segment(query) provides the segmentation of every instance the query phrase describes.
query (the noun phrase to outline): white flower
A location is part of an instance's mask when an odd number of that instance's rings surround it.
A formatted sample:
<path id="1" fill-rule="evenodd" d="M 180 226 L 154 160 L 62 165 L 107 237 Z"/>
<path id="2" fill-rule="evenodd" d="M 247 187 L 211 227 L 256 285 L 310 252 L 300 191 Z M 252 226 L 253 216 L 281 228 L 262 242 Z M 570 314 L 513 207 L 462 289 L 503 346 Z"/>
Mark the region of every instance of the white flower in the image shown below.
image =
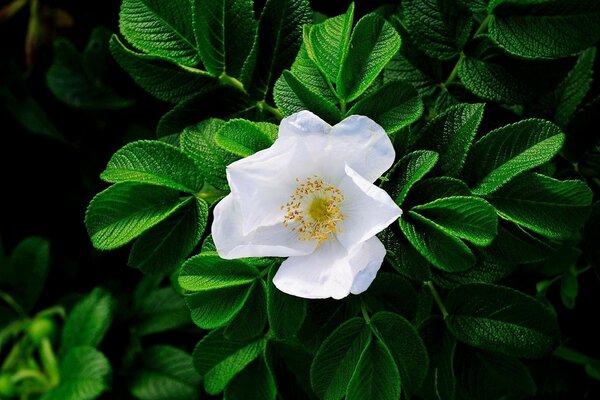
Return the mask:
<path id="1" fill-rule="evenodd" d="M 381 265 L 385 254 L 385 248 L 376 235 L 399 217 L 403 213 L 386 192 L 372 183 L 393 164 L 395 152 L 388 136 L 378 124 L 365 116 L 351 116 L 332 127 L 309 111 L 302 111 L 284 119 L 279 128 L 278 138 L 272 146 L 253 155 L 230 164 L 227 168 L 227 178 L 232 192 L 215 207 L 212 234 L 219 255 L 226 259 L 269 256 L 288 257 L 282 264 L 274 278 L 274 285 L 283 292 L 305 298 L 344 298 L 350 293 L 359 294 L 369 287 Z"/>

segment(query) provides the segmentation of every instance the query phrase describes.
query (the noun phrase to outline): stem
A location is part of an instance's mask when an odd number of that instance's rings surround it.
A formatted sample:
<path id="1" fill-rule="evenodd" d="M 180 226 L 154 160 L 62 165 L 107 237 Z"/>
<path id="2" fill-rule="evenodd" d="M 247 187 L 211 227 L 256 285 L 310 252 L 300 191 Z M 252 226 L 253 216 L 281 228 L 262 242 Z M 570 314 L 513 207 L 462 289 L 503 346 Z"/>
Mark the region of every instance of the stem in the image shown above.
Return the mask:
<path id="1" fill-rule="evenodd" d="M 48 376 L 49 385 L 53 387 L 59 384 L 60 378 L 60 374 L 56 357 L 52 348 L 51 341 L 47 338 L 43 338 L 40 344 L 39 350 L 40 354 L 40 358 L 42 363 L 43 368 Z"/>
<path id="2" fill-rule="evenodd" d="M 49 384 L 47 377 L 38 370 L 30 369 L 23 369 L 16 372 L 12 377 L 13 383 L 16 383 L 22 380 L 28 379 L 32 379 L 48 388 Z"/>
<path id="3" fill-rule="evenodd" d="M 363 318 L 364 318 L 368 325 L 370 322 L 370 318 L 365 304 L 364 301 L 363 302 L 361 298 L 361 310 Z"/>
<path id="4" fill-rule="evenodd" d="M 11 295 L 2 291 L 0 291 L 0 299 L 4 300 L 16 313 L 23 317 L 27 317 L 26 313 L 20 305 L 15 301 Z"/>
<path id="5" fill-rule="evenodd" d="M 487 15 L 482 22 L 478 28 L 474 35 L 474 37 L 478 36 L 478 35 L 483 33 L 487 28 L 491 19 L 491 15 Z"/>
<path id="6" fill-rule="evenodd" d="M 346 107 L 347 109 L 346 101 L 344 100 L 340 100 L 340 106 L 341 112 L 343 116 L 346 114 Z"/>
<path id="7" fill-rule="evenodd" d="M 223 191 L 218 189 L 206 182 L 205 182 L 200 192 L 196 193 L 194 197 L 200 198 L 204 200 L 208 203 L 211 204 L 215 201 L 221 197 L 225 196 L 229 192 Z"/>
<path id="8" fill-rule="evenodd" d="M 264 100 L 257 102 L 257 106 L 261 109 L 269 112 L 278 119 L 280 120 L 284 118 L 284 117 L 280 110 L 275 107 L 271 106 Z"/>
<path id="9" fill-rule="evenodd" d="M 210 77 L 214 76 L 212 75 L 207 71 L 199 69 L 192 67 L 186 66 L 181 64 L 177 64 L 178 67 L 186 71 L 194 74 L 199 75 Z"/>
<path id="10" fill-rule="evenodd" d="M 444 319 L 448 316 L 448 312 L 444 305 L 440 296 L 438 292 L 435 287 L 431 281 L 427 281 L 423 283 L 428 286 L 431 292 L 433 298 L 441 312 Z"/>
<path id="11" fill-rule="evenodd" d="M 447 86 L 454 81 L 457 76 L 460 64 L 465 57 L 465 55 L 462 51 L 458 60 L 454 66 L 450 74 L 446 80 L 441 86 L 444 91 L 447 91 Z"/>
<path id="12" fill-rule="evenodd" d="M 237 79 L 228 75 L 224 72 L 219 76 L 219 81 L 224 84 L 227 85 L 231 86 L 243 92 L 243 93 L 247 93 L 245 89 L 243 84 Z"/>

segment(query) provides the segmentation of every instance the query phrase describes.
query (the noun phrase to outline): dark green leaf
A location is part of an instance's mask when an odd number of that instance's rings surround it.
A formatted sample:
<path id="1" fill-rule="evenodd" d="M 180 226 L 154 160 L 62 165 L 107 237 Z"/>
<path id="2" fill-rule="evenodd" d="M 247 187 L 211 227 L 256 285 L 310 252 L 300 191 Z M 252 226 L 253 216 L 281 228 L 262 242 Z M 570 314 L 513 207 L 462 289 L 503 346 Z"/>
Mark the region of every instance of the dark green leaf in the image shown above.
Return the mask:
<path id="1" fill-rule="evenodd" d="M 259 280 L 252 288 L 244 307 L 230 322 L 224 332 L 224 336 L 229 339 L 249 340 L 256 337 L 263 333 L 267 321 L 266 286 L 263 280 Z"/>
<path id="2" fill-rule="evenodd" d="M 369 288 L 370 289 L 361 296 L 369 311 L 373 313 L 380 311 L 392 311 L 411 319 L 415 316 L 417 305 L 417 293 L 411 283 L 404 277 L 395 273 L 383 272 L 378 272 L 377 276 Z"/>
<path id="3" fill-rule="evenodd" d="M 420 150 L 408 154 L 398 161 L 386 176 L 383 187 L 391 196 L 398 205 L 402 205 L 403 202 L 412 186 L 426 175 L 434 167 L 438 160 L 438 154 L 432 151 Z"/>
<path id="4" fill-rule="evenodd" d="M 435 271 L 433 277 L 433 281 L 438 285 L 445 288 L 454 288 L 465 284 L 474 283 L 494 283 L 504 278 L 514 271 L 516 267 L 514 264 L 505 262 L 503 263 L 497 263 L 487 260 L 478 259 L 474 266 L 467 270 L 453 273 L 441 271 Z"/>
<path id="5" fill-rule="evenodd" d="M 451 177 L 441 176 L 421 180 L 414 185 L 406 201 L 407 204 L 422 204 L 432 202 L 442 198 L 457 196 L 471 196 L 471 192 L 467 185 L 462 181 Z"/>
<path id="6" fill-rule="evenodd" d="M 275 287 L 272 280 L 277 269 L 274 265 L 269 272 L 267 292 L 267 310 L 270 328 L 276 337 L 283 339 L 295 336 L 303 323 L 307 312 L 307 302 L 305 299 L 286 294 Z"/>
<path id="7" fill-rule="evenodd" d="M 483 250 L 485 256 L 493 262 L 504 263 L 528 263 L 541 261 L 548 257 L 552 250 L 548 244 L 537 238 L 516 225 L 500 221 L 498 228 L 498 234 L 492 244 Z"/>
<path id="8" fill-rule="evenodd" d="M 276 400 L 277 390 L 274 378 L 263 358 L 258 358 L 257 362 L 249 365 L 232 380 L 227 386 L 224 393 L 224 400 L 249 400 L 253 399 L 260 400 Z"/>
<path id="9" fill-rule="evenodd" d="M 400 239 L 402 232 L 397 232 L 392 228 L 388 228 L 378 235 L 387 250 L 386 260 L 397 272 L 406 277 L 413 280 L 422 282 L 430 279 L 431 275 L 429 263 L 413 246 L 406 242 L 406 239 Z"/>
<path id="10" fill-rule="evenodd" d="M 175 291 L 171 286 L 153 290 L 144 296 L 135 311 L 134 324 L 135 333 L 142 336 L 158 333 L 181 327 L 191 323 L 190 313 L 185 304 L 183 296 Z"/>
<path id="11" fill-rule="evenodd" d="M 400 398 L 400 376 L 393 358 L 385 344 L 379 341 L 371 341 L 363 351 L 348 386 L 346 399 L 351 400 L 373 399 L 390 400 L 396 400 Z"/>
<path id="12" fill-rule="evenodd" d="M 22 308 L 27 311 L 31 310 L 37 301 L 44 287 L 50 264 L 50 243 L 46 239 L 38 237 L 30 237 L 23 240 L 16 246 L 6 264 L 0 266 L 0 282 L 6 281 L 10 287 L 10 293 Z"/>

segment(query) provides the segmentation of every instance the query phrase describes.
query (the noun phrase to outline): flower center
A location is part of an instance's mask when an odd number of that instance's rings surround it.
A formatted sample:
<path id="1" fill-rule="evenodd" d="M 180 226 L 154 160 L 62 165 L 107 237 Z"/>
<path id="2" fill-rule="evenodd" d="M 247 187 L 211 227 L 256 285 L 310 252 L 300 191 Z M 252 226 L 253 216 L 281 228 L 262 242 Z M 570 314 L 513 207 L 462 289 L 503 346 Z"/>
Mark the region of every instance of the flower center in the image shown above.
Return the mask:
<path id="1" fill-rule="evenodd" d="M 295 191 L 290 197 L 290 201 L 280 208 L 285 212 L 283 225 L 299 233 L 299 239 L 304 241 L 317 240 L 319 245 L 330 238 L 339 231 L 338 223 L 344 219 L 340 206 L 344 199 L 342 192 L 332 185 L 325 183 L 319 176 L 308 177 L 302 182 L 299 178 L 295 179 L 299 184 Z"/>

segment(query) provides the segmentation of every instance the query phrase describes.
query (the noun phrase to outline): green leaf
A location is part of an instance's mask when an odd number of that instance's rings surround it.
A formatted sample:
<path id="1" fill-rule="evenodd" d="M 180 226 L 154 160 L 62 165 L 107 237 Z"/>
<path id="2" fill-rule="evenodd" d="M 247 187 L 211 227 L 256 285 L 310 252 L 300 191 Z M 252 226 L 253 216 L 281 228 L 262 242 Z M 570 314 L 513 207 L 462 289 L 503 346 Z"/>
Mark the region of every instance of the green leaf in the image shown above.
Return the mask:
<path id="1" fill-rule="evenodd" d="M 475 257 L 469 248 L 458 238 L 445 232 L 436 226 L 436 224 L 418 214 L 413 212 L 408 212 L 411 217 L 410 221 L 405 218 L 400 219 L 400 227 L 408 240 L 420 254 L 436 267 L 444 271 L 451 272 L 463 271 L 470 268 L 475 262 Z"/>
<path id="2" fill-rule="evenodd" d="M 500 216 L 532 230 L 544 236 L 552 238 L 568 238 L 584 224 L 589 214 L 592 198 L 592 192 L 583 181 L 572 180 L 568 181 L 561 181 L 535 173 L 527 173 L 516 178 L 488 197 L 490 202 L 496 207 Z"/>
<path id="3" fill-rule="evenodd" d="M 136 52 L 126 47 L 117 36 L 113 35 L 110 40 L 110 51 L 117 62 L 133 79 L 137 84 L 154 97 L 167 102 L 177 103 L 191 97 L 210 85 L 216 83 L 215 79 L 206 73 L 193 73 L 158 57 Z"/>
<path id="4" fill-rule="evenodd" d="M 214 76 L 218 76 L 223 73 L 235 77 L 239 76 L 244 62 L 251 48 L 256 29 L 256 24 L 253 13 L 253 2 L 249 0 L 192 0 L 193 27 L 201 58 L 207 70 Z"/>
<path id="5" fill-rule="evenodd" d="M 561 299 L 566 308 L 571 309 L 575 309 L 575 302 L 578 294 L 579 288 L 577 274 L 573 269 L 570 269 L 564 273 L 561 279 L 560 292 Z"/>
<path id="6" fill-rule="evenodd" d="M 467 159 L 465 170 L 473 184 L 473 193 L 480 195 L 490 194 L 519 174 L 543 164 L 550 160 L 558 153 L 564 142 L 564 136 L 559 127 L 547 121 L 536 119 L 528 119 L 496 129 L 487 134 L 474 145 Z"/>
<path id="7" fill-rule="evenodd" d="M 141 367 L 137 370 L 129 387 L 131 393 L 137 400 L 196 400 L 199 395 L 200 378 L 194 369 L 191 355 L 175 347 L 163 345 L 158 345 L 150 348 L 142 353 L 141 360 Z"/>
<path id="8" fill-rule="evenodd" d="M 249 365 L 235 377 L 231 381 L 225 389 L 223 400 L 246 400 L 250 399 L 265 400 L 275 400 L 277 396 L 277 389 L 274 377 L 262 357 L 254 363 Z"/>
<path id="9" fill-rule="evenodd" d="M 553 249 L 546 243 L 527 232 L 521 228 L 511 223 L 502 223 L 502 219 L 498 227 L 498 234 L 490 246 L 486 247 L 483 251 L 486 257 L 493 262 L 506 263 L 525 263 L 538 262 L 547 258 Z"/>
<path id="10" fill-rule="evenodd" d="M 394 273 L 380 271 L 370 286 L 368 291 L 363 294 L 362 298 L 368 310 L 372 313 L 380 311 L 391 311 L 402 315 L 410 319 L 414 318 L 418 305 L 418 296 L 411 282 L 404 276 Z"/>
<path id="11" fill-rule="evenodd" d="M 510 288 L 486 284 L 469 284 L 453 289 L 445 300 L 445 304 L 449 314 L 446 319 L 446 323 L 451 332 L 461 341 L 472 346 L 518 357 L 532 358 L 541 357 L 551 352 L 557 346 L 559 338 L 559 330 L 555 314 L 539 300 Z"/>
<path id="12" fill-rule="evenodd" d="M 427 377 L 417 394 L 422 398 L 441 400 L 455 400 L 457 385 L 454 368 L 455 362 L 456 347 L 457 343 L 455 338 L 445 328 L 441 319 L 436 317 L 425 320 L 419 327 L 419 333 L 423 338 L 429 353 L 430 362 L 430 366 Z"/>
<path id="13" fill-rule="evenodd" d="M 194 350 L 193 355 L 193 359 L 196 370 L 203 379 L 205 389 L 208 394 L 215 395 L 223 391 L 228 384 L 234 377 L 263 352 L 266 342 L 265 338 L 260 338 L 252 341 L 228 340 L 224 338 L 222 330 L 216 330 L 206 335 L 198 344 Z"/>
<path id="14" fill-rule="evenodd" d="M 561 126 L 566 126 L 573 115 L 590 89 L 592 81 L 593 69 L 596 53 L 596 48 L 592 47 L 583 52 L 579 57 L 574 67 L 560 84 L 556 90 L 556 94 L 558 97 L 558 103 L 554 117 L 554 121 Z"/>
<path id="15" fill-rule="evenodd" d="M 451 289 L 463 285 L 471 283 L 495 283 L 511 274 L 516 268 L 516 266 L 505 261 L 502 263 L 484 259 L 478 258 L 474 266 L 467 270 L 458 272 L 452 272 L 436 271 L 432 278 L 435 284 L 442 287 Z"/>
<path id="16" fill-rule="evenodd" d="M 423 104 L 417 92 L 412 85 L 401 81 L 395 81 L 386 84 L 380 88 L 370 93 L 359 101 L 349 110 L 348 114 L 364 115 L 369 117 L 380 125 L 389 133 L 395 132 L 419 119 L 423 112 Z"/>
<path id="17" fill-rule="evenodd" d="M 229 339 L 233 339 L 246 340 L 254 338 L 264 333 L 265 325 L 267 321 L 266 286 L 263 280 L 260 280 L 253 285 L 247 300 L 244 305 L 243 309 L 233 318 L 227 327 L 224 332 L 224 336 Z"/>
<path id="18" fill-rule="evenodd" d="M 264 131 L 263 125 L 267 123 L 256 123 L 242 119 L 235 119 L 227 122 L 221 127 L 215 136 L 215 143 L 223 149 L 231 153 L 240 157 L 247 157 L 259 151 L 269 147 L 273 144 L 274 139 L 272 132 L 277 132 L 277 126 L 268 123 L 269 129 Z"/>
<path id="19" fill-rule="evenodd" d="M 391 25 L 375 14 L 370 14 L 360 19 L 354 29 L 350 42 L 351 56 L 346 57 L 341 67 L 336 84 L 337 93 L 340 99 L 348 103 L 360 96 L 375 80 L 386 64 L 400 48 L 400 37 Z"/>
<path id="20" fill-rule="evenodd" d="M 439 162 L 437 167 L 444 175 L 455 176 L 461 171 L 467 155 L 482 119 L 484 110 L 484 104 L 460 104 L 451 107 L 442 114 L 437 116 L 428 123 L 419 135 L 418 147 L 435 151 L 439 154 Z"/>
<path id="21" fill-rule="evenodd" d="M 70 350 L 80 346 L 86 346 L 97 347 L 101 342 L 111 324 L 116 305 L 116 301 L 111 294 L 100 288 L 96 288 L 75 305 L 69 313 L 62 331 L 61 342 L 61 354 L 67 354 Z"/>
<path id="22" fill-rule="evenodd" d="M 189 198 L 180 199 L 177 191 L 169 188 L 129 182 L 123 182 L 114 185 L 96 195 L 91 201 L 86 213 L 85 222 L 88 233 L 95 248 L 107 250 L 118 248 L 126 244 L 166 218 L 188 202 Z"/>
<path id="23" fill-rule="evenodd" d="M 219 189 L 228 190 L 228 185 L 225 170 L 226 166 L 239 158 L 216 145 L 215 138 L 218 132 L 226 122 L 216 119 L 210 119 L 201 122 L 197 125 L 186 128 L 181 136 L 181 147 L 185 153 L 191 156 L 195 161 L 206 181 L 213 186 Z"/>
<path id="24" fill-rule="evenodd" d="M 594 0 L 582 0 L 575 2 L 564 0 L 538 0 L 525 2 L 520 0 L 499 0 L 491 2 L 489 10 L 493 17 L 490 22 L 489 27 L 490 36 L 503 48 L 513 54 L 526 58 L 557 58 L 572 55 L 594 45 L 600 38 L 600 4 Z"/>
<path id="25" fill-rule="evenodd" d="M 399 315 L 388 312 L 380 312 L 371 317 L 371 324 L 376 334 L 383 342 L 391 354 L 399 372 L 404 393 L 410 398 L 422 384 L 427 374 L 429 365 L 429 359 L 426 348 L 421 338 L 416 330 L 409 321 Z"/>
<path id="26" fill-rule="evenodd" d="M 295 76 L 294 74 L 288 71 L 283 71 L 282 75 L 275 84 L 273 96 L 277 107 L 286 115 L 290 115 L 303 110 L 309 110 L 319 116 L 326 121 L 333 124 L 340 121 L 340 112 L 334 104 L 320 95 L 315 93 Z"/>
<path id="27" fill-rule="evenodd" d="M 458 54 L 467 41 L 473 24 L 471 15 L 459 6 L 455 0 L 404 0 L 402 4 L 404 8 L 404 18 L 407 29 L 416 45 L 429 56 L 438 59 L 447 60 Z"/>
<path id="28" fill-rule="evenodd" d="M 467 196 L 455 196 L 437 199 L 432 202 L 416 206 L 411 209 L 415 211 L 426 218 L 432 221 L 446 232 L 453 235 L 469 241 L 479 246 L 486 246 L 490 244 L 497 234 L 497 217 L 495 209 L 486 201 L 480 198 Z"/>
<path id="29" fill-rule="evenodd" d="M 310 45 L 309 35 L 311 27 L 305 24 L 303 31 L 303 42 L 290 70 L 293 75 L 305 86 L 312 92 L 334 104 L 338 104 L 338 99 L 334 92 L 333 86 L 327 80 L 314 62 L 310 58 L 308 49 Z"/>
<path id="30" fill-rule="evenodd" d="M 423 150 L 419 150 L 408 154 L 398 161 L 390 171 L 386 175 L 383 187 L 390 195 L 398 205 L 402 205 L 412 186 L 426 175 L 434 167 L 438 160 L 438 154 L 432 151 Z"/>
<path id="31" fill-rule="evenodd" d="M 111 367 L 107 358 L 101 353 L 92 347 L 86 346 L 72 348 L 60 362 L 60 384 L 42 396 L 41 400 L 94 400 L 109 389 L 109 382 L 111 371 Z"/>
<path id="32" fill-rule="evenodd" d="M 329 335 L 321 345 L 314 358 L 310 372 L 311 385 L 314 391 L 322 400 L 339 400 L 346 396 L 348 386 L 355 371 L 361 355 L 371 339 L 369 330 L 363 319 L 356 317 L 345 322 Z"/>
<path id="33" fill-rule="evenodd" d="M 201 190 L 203 183 L 201 172 L 193 159 L 174 146 L 158 141 L 148 141 L 144 140 L 127 144 L 113 155 L 106 168 L 101 175 L 102 179 L 110 183 L 127 182 L 135 182 L 163 186 L 189 193 L 194 194 Z"/>
<path id="34" fill-rule="evenodd" d="M 371 341 L 363 351 L 348 386 L 346 399 L 351 400 L 373 399 L 392 400 L 396 400 L 400 398 L 400 376 L 398 370 L 390 353 L 386 346 L 379 341 Z"/>
<path id="35" fill-rule="evenodd" d="M 0 266 L 0 282 L 6 281 L 10 287 L 10 293 L 22 308 L 26 311 L 30 311 L 34 306 L 43 290 L 50 265 L 50 244 L 47 239 L 33 236 L 25 239 L 16 246 L 6 264 Z"/>
<path id="36" fill-rule="evenodd" d="M 407 55 L 401 50 L 406 48 L 407 41 L 404 35 L 403 48 L 393 56 L 384 68 L 382 73 L 384 83 L 399 80 L 410 83 L 418 92 L 423 97 L 431 95 L 435 89 L 437 79 L 418 65 L 416 61 L 409 59 Z"/>
<path id="37" fill-rule="evenodd" d="M 269 270 L 267 292 L 267 312 L 270 328 L 276 337 L 282 339 L 290 338 L 295 336 L 302 325 L 307 313 L 307 300 L 305 299 L 290 295 L 281 291 L 274 286 L 273 280 L 277 267 L 274 266 Z"/>
<path id="38" fill-rule="evenodd" d="M 423 282 L 431 279 L 431 273 L 427 259 L 422 256 L 413 246 L 406 242 L 406 239 L 400 239 L 402 233 L 398 232 L 396 233 L 393 228 L 388 228 L 378 235 L 387 250 L 386 261 L 400 274 L 412 280 Z"/>
<path id="39" fill-rule="evenodd" d="M 315 25 L 310 29 L 309 39 L 311 52 L 309 54 L 315 63 L 324 74 L 329 81 L 333 83 L 338 82 L 339 75 L 341 71 L 341 67 L 348 54 L 350 43 L 350 37 L 354 16 L 354 3 L 351 3 L 346 13 L 332 18 L 329 18 L 323 22 Z"/>
<path id="40" fill-rule="evenodd" d="M 422 204 L 431 202 L 443 198 L 457 196 L 471 196 L 471 192 L 467 185 L 461 180 L 455 178 L 444 176 L 437 176 L 439 177 L 428 178 L 421 180 L 414 185 L 406 201 L 407 204 Z"/>
<path id="41" fill-rule="evenodd" d="M 192 19 L 191 6 L 189 0 L 175 0 L 167 2 L 159 0 L 124 0 L 121 6 L 119 26 L 122 34 L 128 42 L 138 49 L 157 57 L 190 67 L 195 67 L 200 61 L 192 27 Z"/>
<path id="42" fill-rule="evenodd" d="M 134 325 L 134 330 L 136 334 L 142 336 L 154 334 L 178 328 L 192 323 L 189 311 L 186 306 L 185 301 L 182 295 L 169 286 L 164 288 L 155 289 L 146 294 L 141 300 L 140 304 L 135 308 Z"/>
<path id="43" fill-rule="evenodd" d="M 262 100 L 267 96 L 271 86 L 284 69 L 288 68 L 292 63 L 300 47 L 303 25 L 310 22 L 310 8 L 307 0 L 267 0 L 259 20 L 257 34 L 252 50 L 245 63 L 242 73 L 242 80 L 247 90 L 254 99 Z"/>
<path id="44" fill-rule="evenodd" d="M 128 265 L 138 268 L 145 273 L 169 274 L 186 259 L 200 240 L 206 227 L 209 212 L 207 203 L 201 199 L 196 199 L 196 201 L 180 209 L 173 215 L 144 233 L 134 242 L 129 256 Z"/>

